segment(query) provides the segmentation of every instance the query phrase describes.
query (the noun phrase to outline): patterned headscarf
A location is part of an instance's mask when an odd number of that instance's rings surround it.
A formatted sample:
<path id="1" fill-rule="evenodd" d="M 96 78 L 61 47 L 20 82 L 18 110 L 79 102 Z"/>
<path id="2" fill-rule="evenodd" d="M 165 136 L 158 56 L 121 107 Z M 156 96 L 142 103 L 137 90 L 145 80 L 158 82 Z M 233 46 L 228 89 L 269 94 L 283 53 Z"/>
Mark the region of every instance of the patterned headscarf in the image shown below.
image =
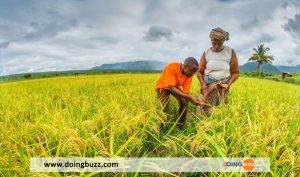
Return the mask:
<path id="1" fill-rule="evenodd" d="M 209 36 L 212 40 L 213 39 L 227 41 L 229 40 L 229 33 L 222 29 L 223 28 L 218 27 L 213 29 L 212 29 Z"/>

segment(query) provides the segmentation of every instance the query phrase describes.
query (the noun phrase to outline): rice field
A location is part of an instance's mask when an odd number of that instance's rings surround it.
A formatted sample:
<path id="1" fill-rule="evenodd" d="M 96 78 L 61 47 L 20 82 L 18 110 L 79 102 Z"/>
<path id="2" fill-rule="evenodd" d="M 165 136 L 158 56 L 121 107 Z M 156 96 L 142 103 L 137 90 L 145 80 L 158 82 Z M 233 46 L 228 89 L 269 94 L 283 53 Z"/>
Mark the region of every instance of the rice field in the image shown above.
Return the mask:
<path id="1" fill-rule="evenodd" d="M 177 116 L 177 105 L 175 99 L 171 98 L 170 115 L 163 114 L 157 107 L 156 96 L 154 85 L 160 74 L 114 74 L 110 75 L 103 75 L 68 77 L 40 79 L 0 84 L 0 176 L 161 176 L 172 176 L 171 174 L 155 173 L 29 173 L 29 157 L 146 157 L 270 157 L 271 163 L 271 173 L 186 173 L 182 174 L 174 173 L 173 176 L 280 176 L 300 176 L 300 86 L 275 81 L 240 77 L 236 83 L 231 86 L 229 104 L 214 108 L 212 117 L 199 119 L 194 113 L 196 107 L 190 104 L 186 127 L 183 131 L 174 126 Z M 198 96 L 199 83 L 194 76 L 191 95 Z"/>

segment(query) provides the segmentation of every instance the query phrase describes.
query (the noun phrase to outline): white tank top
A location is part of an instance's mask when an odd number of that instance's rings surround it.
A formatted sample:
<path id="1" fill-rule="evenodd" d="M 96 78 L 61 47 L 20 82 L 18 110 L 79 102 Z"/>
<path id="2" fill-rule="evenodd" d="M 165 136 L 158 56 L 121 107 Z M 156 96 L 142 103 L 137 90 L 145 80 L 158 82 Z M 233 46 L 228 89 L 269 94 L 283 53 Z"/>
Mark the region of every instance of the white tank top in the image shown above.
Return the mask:
<path id="1" fill-rule="evenodd" d="M 225 79 L 225 78 L 230 76 L 230 64 L 232 52 L 232 50 L 230 47 L 226 46 L 224 46 L 224 48 L 222 51 L 218 52 L 213 52 L 210 48 L 206 51 L 205 52 L 205 57 L 207 62 L 205 71 L 205 75 L 206 75 L 218 80 Z"/>

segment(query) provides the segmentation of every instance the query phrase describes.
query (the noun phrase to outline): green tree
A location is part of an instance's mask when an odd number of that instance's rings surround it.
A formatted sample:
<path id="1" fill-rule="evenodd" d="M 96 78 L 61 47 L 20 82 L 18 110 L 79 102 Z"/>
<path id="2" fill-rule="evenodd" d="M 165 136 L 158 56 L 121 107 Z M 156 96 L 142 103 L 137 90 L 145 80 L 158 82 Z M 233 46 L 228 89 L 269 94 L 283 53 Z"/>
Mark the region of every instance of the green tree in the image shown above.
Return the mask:
<path id="1" fill-rule="evenodd" d="M 254 48 L 252 49 L 256 52 L 252 54 L 252 56 L 247 60 L 249 61 L 253 61 L 258 63 L 257 67 L 259 72 L 259 76 L 261 76 L 262 69 L 262 65 L 264 62 L 269 63 L 273 64 L 272 63 L 273 60 L 274 62 L 274 56 L 265 54 L 271 49 L 269 47 L 265 47 L 264 44 L 261 44 L 256 47 L 258 48 Z"/>
<path id="2" fill-rule="evenodd" d="M 29 73 L 25 74 L 24 75 L 25 80 L 26 79 L 30 79 L 32 75 Z"/>

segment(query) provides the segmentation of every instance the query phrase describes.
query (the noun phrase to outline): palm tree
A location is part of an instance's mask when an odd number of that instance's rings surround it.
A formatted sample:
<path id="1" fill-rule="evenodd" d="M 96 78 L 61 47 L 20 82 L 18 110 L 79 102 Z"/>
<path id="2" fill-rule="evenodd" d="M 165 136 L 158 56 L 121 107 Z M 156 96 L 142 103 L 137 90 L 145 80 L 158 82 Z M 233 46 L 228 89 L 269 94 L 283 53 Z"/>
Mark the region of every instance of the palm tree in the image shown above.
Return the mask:
<path id="1" fill-rule="evenodd" d="M 256 61 L 258 64 L 257 69 L 258 67 L 259 72 L 259 76 L 261 76 L 262 65 L 264 62 L 269 63 L 273 64 L 272 63 L 273 60 L 274 62 L 274 56 L 265 54 L 271 49 L 268 47 L 264 47 L 264 44 L 261 44 L 256 47 L 258 48 L 254 48 L 252 49 L 256 52 L 252 54 L 252 56 L 247 60 L 250 61 Z"/>

